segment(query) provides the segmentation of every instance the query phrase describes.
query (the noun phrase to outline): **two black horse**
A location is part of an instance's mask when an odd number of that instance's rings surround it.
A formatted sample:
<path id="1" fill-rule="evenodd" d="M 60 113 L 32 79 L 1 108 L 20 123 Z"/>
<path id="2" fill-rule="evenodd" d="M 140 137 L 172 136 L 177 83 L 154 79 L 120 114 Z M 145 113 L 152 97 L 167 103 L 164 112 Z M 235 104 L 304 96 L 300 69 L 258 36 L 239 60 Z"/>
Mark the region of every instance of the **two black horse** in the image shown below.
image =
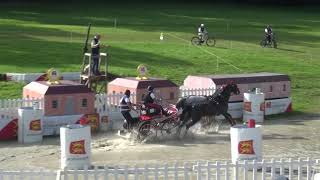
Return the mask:
<path id="1" fill-rule="evenodd" d="M 210 117 L 219 115 L 223 115 L 229 122 L 231 126 L 235 125 L 236 123 L 232 118 L 232 117 L 228 112 L 228 105 L 229 99 L 232 94 L 236 94 L 236 95 L 240 94 L 239 89 L 236 84 L 232 82 L 223 87 L 215 92 L 212 96 L 191 96 L 185 97 L 179 100 L 176 105 L 176 109 L 182 109 L 182 113 L 180 116 L 181 124 L 179 129 L 181 130 L 182 127 L 185 126 L 187 130 L 195 124 L 200 121 L 202 117 L 206 116 Z"/>

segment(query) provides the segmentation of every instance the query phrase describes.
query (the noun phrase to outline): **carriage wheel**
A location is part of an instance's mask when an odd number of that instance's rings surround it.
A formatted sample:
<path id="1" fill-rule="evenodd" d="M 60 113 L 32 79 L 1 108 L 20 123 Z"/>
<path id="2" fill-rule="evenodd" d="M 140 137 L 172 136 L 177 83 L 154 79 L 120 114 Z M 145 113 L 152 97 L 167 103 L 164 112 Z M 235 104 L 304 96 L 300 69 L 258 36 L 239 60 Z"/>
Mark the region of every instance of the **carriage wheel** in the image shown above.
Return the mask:
<path id="1" fill-rule="evenodd" d="M 167 121 L 162 124 L 160 128 L 161 134 L 162 136 L 172 134 L 172 130 L 178 126 L 180 124 L 176 122 L 175 121 L 171 119 Z"/>
<path id="2" fill-rule="evenodd" d="M 148 137 L 156 136 L 156 132 L 154 127 L 151 123 L 150 121 L 143 121 L 145 122 L 141 122 L 139 125 L 138 133 L 139 133 L 138 135 L 138 139 L 143 140 Z"/>

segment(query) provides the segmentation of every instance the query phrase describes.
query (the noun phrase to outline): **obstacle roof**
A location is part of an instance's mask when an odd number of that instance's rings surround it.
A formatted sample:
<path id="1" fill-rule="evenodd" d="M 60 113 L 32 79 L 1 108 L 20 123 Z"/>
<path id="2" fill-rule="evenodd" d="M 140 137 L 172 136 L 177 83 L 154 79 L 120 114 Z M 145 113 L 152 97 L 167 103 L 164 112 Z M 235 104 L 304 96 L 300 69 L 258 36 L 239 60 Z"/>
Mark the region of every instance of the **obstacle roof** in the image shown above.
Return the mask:
<path id="1" fill-rule="evenodd" d="M 24 89 L 32 90 L 34 92 L 45 95 L 62 94 L 67 94 L 86 93 L 93 93 L 93 91 L 86 86 L 82 84 L 71 81 L 66 80 L 62 80 L 61 79 L 60 84 L 48 84 L 47 81 L 34 81 L 25 86 Z"/>

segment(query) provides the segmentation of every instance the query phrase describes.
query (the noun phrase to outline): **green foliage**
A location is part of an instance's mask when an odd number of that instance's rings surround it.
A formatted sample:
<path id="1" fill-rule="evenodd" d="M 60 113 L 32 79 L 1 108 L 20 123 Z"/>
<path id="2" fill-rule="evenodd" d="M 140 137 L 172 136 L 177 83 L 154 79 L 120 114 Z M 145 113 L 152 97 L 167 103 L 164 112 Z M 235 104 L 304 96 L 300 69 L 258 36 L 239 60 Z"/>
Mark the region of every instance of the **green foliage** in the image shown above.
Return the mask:
<path id="1" fill-rule="evenodd" d="M 92 35 L 98 33 L 102 35 L 102 42 L 112 47 L 101 50 L 110 53 L 110 73 L 125 76 L 136 76 L 136 67 L 142 63 L 147 64 L 150 70 L 151 75 L 168 78 L 181 85 L 185 77 L 190 74 L 201 74 L 259 72 L 265 71 L 289 74 L 292 80 L 292 89 L 294 108 L 306 112 L 319 111 L 320 107 L 320 70 L 319 53 L 320 43 L 320 12 L 318 8 L 255 7 L 257 6 L 202 4 L 156 4 L 152 5 L 140 4 L 125 4 L 121 5 L 103 4 L 56 4 L 12 4 L 0 5 L 0 72 L 43 72 L 52 67 L 57 68 L 61 71 L 80 71 L 80 65 L 82 61 L 82 50 L 88 23 L 92 23 Z M 216 37 L 217 43 L 215 48 L 191 46 L 189 41 L 194 34 L 199 23 L 205 23 L 210 33 Z M 278 40 L 278 49 L 262 48 L 258 45 L 264 34 L 263 29 L 266 24 L 272 24 Z M 21 92 L 21 85 L 1 83 L 0 92 L 1 98 L 17 97 Z M 164 33 L 165 40 L 160 43 L 159 38 L 160 32 Z M 242 70 L 242 72 L 230 65 L 234 65 Z M 221 57 L 217 59 L 214 55 Z"/>

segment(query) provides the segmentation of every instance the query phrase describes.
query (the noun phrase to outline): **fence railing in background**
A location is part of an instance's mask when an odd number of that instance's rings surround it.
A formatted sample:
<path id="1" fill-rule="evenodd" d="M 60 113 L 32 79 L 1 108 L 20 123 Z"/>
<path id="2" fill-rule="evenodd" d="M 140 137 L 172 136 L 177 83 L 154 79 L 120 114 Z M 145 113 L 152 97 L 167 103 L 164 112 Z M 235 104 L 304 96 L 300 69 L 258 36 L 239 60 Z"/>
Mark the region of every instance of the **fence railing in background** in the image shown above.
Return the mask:
<path id="1" fill-rule="evenodd" d="M 123 94 L 110 94 L 108 95 L 104 93 L 102 94 L 96 94 L 95 99 L 95 104 L 96 112 L 102 114 L 106 114 L 109 112 L 118 112 L 121 110 L 118 108 L 120 104 L 120 100 L 123 96 Z M 135 100 L 136 96 L 137 95 L 133 93 L 134 94 L 131 94 L 130 99 L 133 103 Z"/>
<path id="2" fill-rule="evenodd" d="M 43 99 L 8 99 L 4 100 L 0 100 L 0 117 L 3 116 L 17 116 L 17 109 L 21 107 L 31 107 L 34 102 L 39 102 L 40 108 L 44 108 L 44 104 Z M 103 113 L 105 114 L 109 112 L 118 112 L 119 110 L 118 105 L 119 107 L 120 99 L 122 98 L 123 94 L 108 94 L 102 93 L 104 94 L 96 94 L 95 97 L 95 107 L 98 113 Z M 204 89 L 188 89 L 180 88 L 180 95 L 178 96 L 182 97 L 192 95 L 209 95 L 213 94 L 215 90 L 214 88 Z M 136 94 L 131 94 L 131 101 L 134 102 L 136 101 Z"/>
<path id="3" fill-rule="evenodd" d="M 34 99 L 10 99 L 0 100 L 0 119 L 3 118 L 10 118 L 10 119 L 19 117 L 18 116 L 18 109 L 21 107 L 32 107 L 35 102 L 38 102 L 39 104 L 39 108 L 43 108 L 44 107 L 44 103 L 43 99 L 38 99 L 32 98 Z"/>
<path id="4" fill-rule="evenodd" d="M 214 88 L 195 88 L 189 89 L 191 88 L 185 88 L 181 87 L 180 89 L 180 93 L 179 97 L 183 97 L 193 95 L 211 95 L 217 90 Z"/>
<path id="5" fill-rule="evenodd" d="M 81 179 L 88 180 L 123 179 L 127 180 L 132 179 L 154 179 L 156 180 L 161 179 L 165 180 L 192 179 L 203 180 L 201 179 L 230 180 L 246 180 L 250 179 L 255 180 L 281 180 L 280 176 L 285 177 L 291 180 L 310 180 L 314 177 L 315 173 L 320 173 L 319 169 L 320 165 L 320 159 L 312 159 L 308 158 L 304 159 L 298 158 L 300 159 L 289 159 L 253 161 L 245 161 L 234 164 L 228 161 L 204 162 L 190 162 L 169 164 L 159 164 L 139 166 L 130 166 L 126 165 L 122 166 L 114 165 L 96 166 L 92 169 L 84 168 L 84 170 L 69 170 L 67 169 L 59 171 L 33 171 L 8 171 L 0 170 L 0 180 L 13 179 L 39 179 L 74 180 Z"/>
<path id="6" fill-rule="evenodd" d="M 105 113 L 110 112 L 119 112 L 119 108 L 118 108 L 120 101 L 121 97 L 122 99 L 123 94 L 96 94 L 95 108 L 96 108 L 98 113 L 102 113 L 105 112 Z M 183 97 L 191 95 L 212 95 L 215 91 L 215 89 L 213 88 L 204 89 L 198 88 L 192 89 L 180 88 L 179 97 Z M 132 102 L 136 102 L 136 94 L 131 94 L 131 96 L 130 97 Z"/>

